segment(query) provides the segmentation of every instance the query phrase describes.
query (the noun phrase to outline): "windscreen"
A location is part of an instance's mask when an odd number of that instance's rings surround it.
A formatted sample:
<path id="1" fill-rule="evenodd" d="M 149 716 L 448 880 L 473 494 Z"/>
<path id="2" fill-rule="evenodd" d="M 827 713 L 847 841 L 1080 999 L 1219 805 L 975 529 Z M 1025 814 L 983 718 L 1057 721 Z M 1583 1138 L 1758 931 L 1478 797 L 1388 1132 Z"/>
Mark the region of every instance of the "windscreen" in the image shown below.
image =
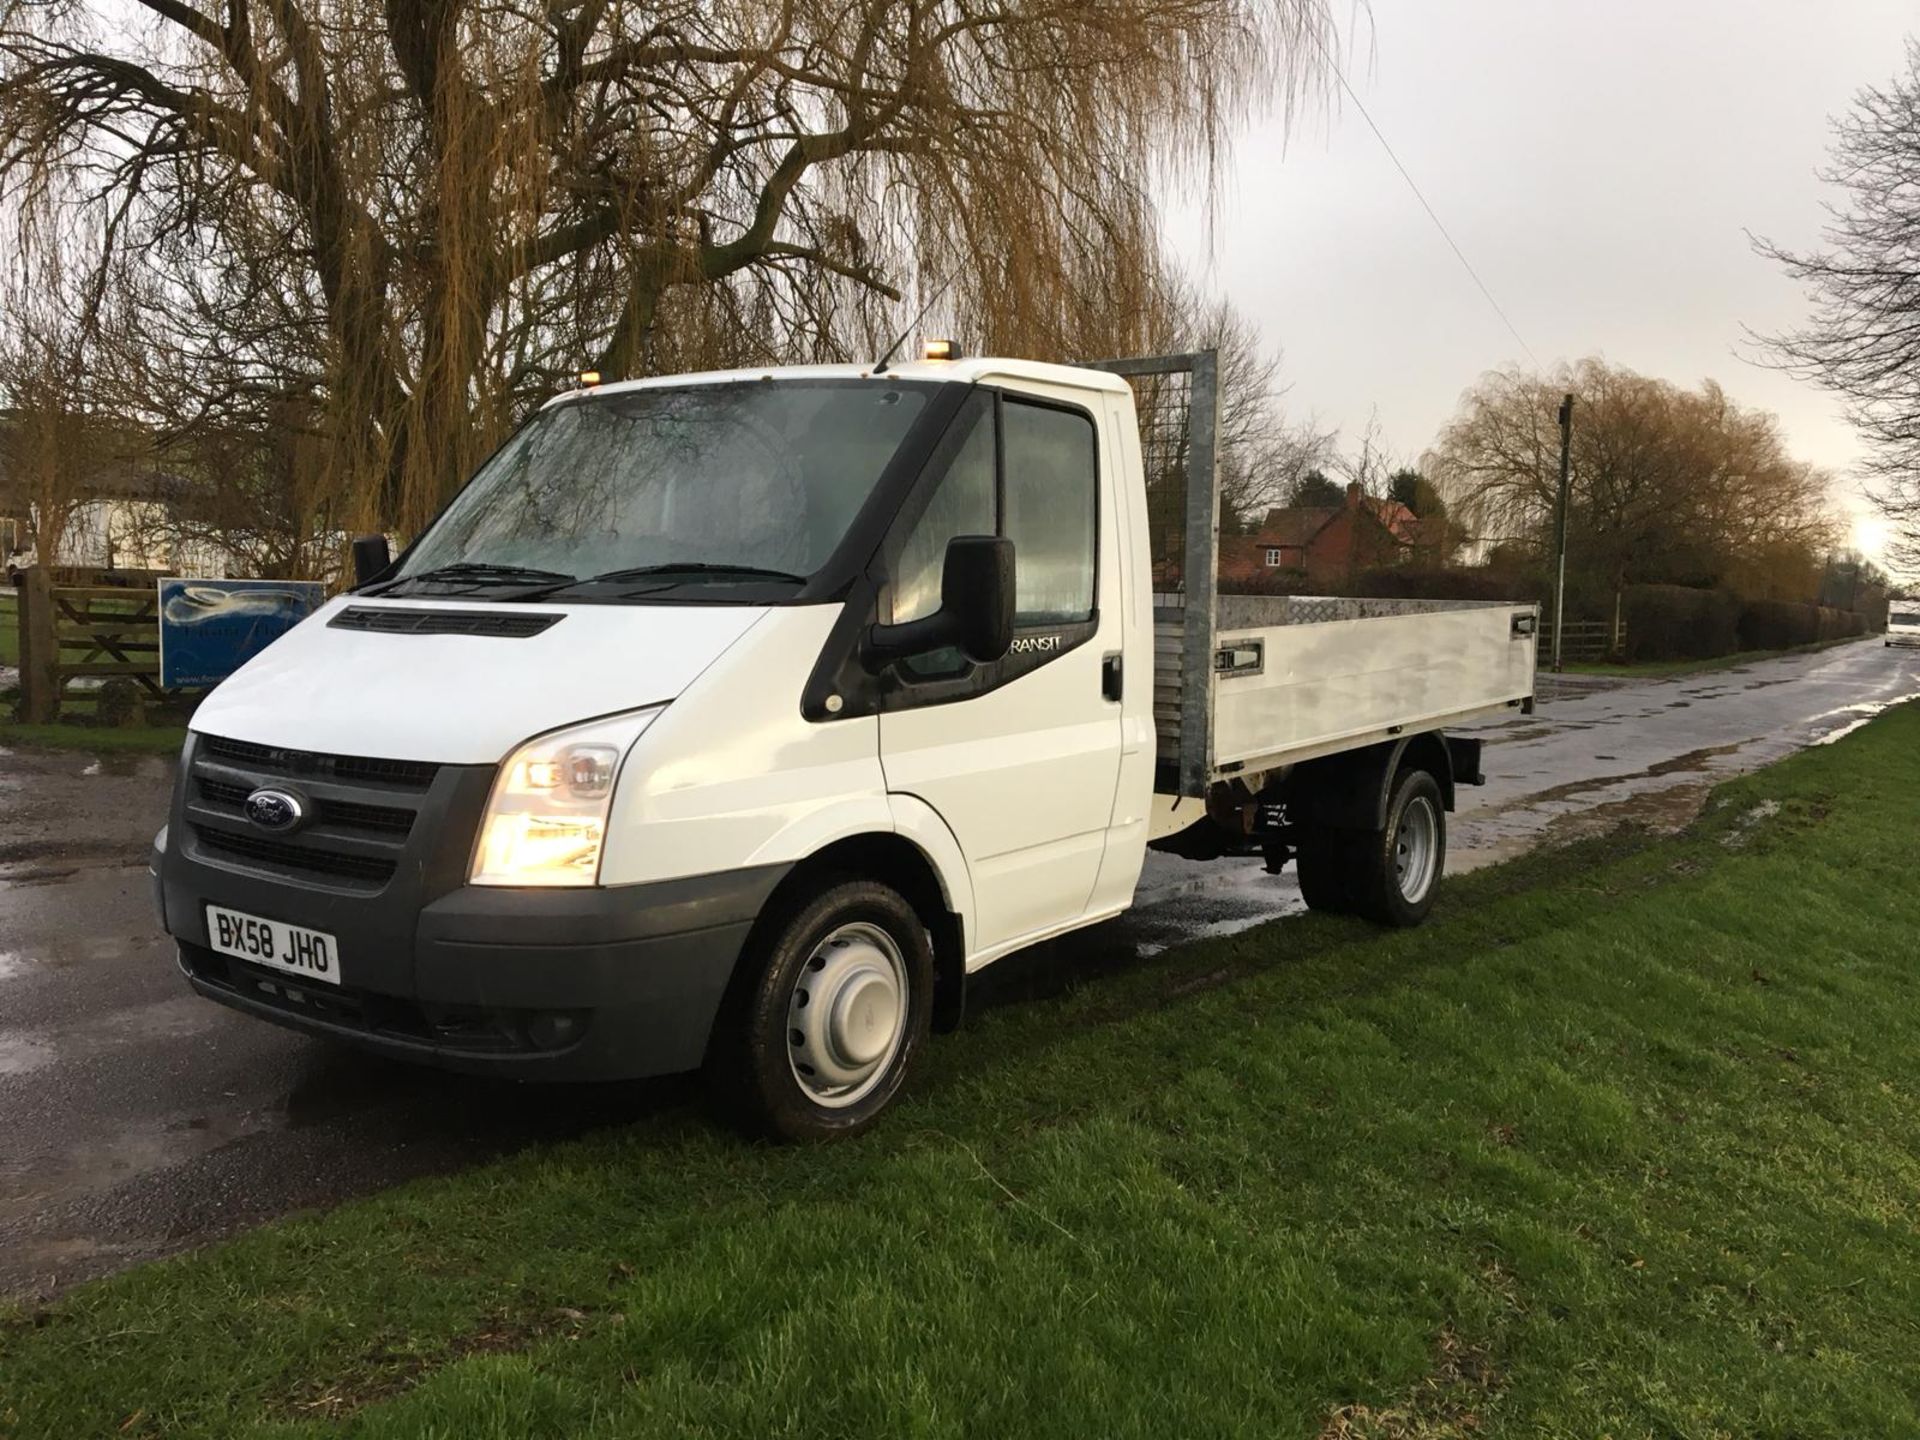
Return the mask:
<path id="1" fill-rule="evenodd" d="M 931 387 L 858 381 L 760 381 L 605 393 L 558 405 L 537 415 L 487 463 L 412 550 L 402 579 L 460 566 L 520 567 L 583 580 L 609 572 L 676 565 L 731 567 L 809 577 L 826 563 L 924 407 Z"/>
<path id="2" fill-rule="evenodd" d="M 1920 612 L 1908 612 L 1894 611 L 1889 616 L 1889 623 L 1896 626 L 1911 627 L 1920 626 Z"/>

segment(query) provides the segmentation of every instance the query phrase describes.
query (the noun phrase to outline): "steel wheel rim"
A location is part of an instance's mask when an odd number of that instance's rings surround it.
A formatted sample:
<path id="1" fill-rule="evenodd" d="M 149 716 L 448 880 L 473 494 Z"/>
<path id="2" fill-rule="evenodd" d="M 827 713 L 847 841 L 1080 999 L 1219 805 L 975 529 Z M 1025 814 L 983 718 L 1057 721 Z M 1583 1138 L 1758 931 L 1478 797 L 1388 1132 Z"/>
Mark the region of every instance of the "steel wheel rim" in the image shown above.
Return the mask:
<path id="1" fill-rule="evenodd" d="M 811 1101 L 831 1109 L 857 1104 L 883 1081 L 904 1043 L 910 999 L 906 965 L 897 941 L 882 927 L 869 922 L 851 922 L 833 929 L 814 949 L 797 973 L 789 1002 L 787 1038 L 790 1068 L 796 1082 Z"/>
<path id="2" fill-rule="evenodd" d="M 1394 864 L 1397 884 L 1402 897 L 1408 904 L 1417 904 L 1424 899 L 1435 879 L 1438 853 L 1438 818 L 1431 801 L 1422 795 L 1410 800 L 1403 810 L 1394 838 Z"/>

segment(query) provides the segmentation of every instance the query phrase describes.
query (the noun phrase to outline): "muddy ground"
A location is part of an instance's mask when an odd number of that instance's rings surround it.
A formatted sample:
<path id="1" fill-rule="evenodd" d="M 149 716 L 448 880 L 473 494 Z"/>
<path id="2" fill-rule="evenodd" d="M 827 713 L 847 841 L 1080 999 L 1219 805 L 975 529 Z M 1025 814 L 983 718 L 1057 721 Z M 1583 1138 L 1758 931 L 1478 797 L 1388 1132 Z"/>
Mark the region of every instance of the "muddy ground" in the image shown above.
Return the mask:
<path id="1" fill-rule="evenodd" d="M 192 1246 L 258 1221 L 685 1101 L 685 1081 L 553 1090 L 451 1077 L 373 1059 L 238 1016 L 189 993 L 151 914 L 145 849 L 165 812 L 171 763 L 156 759 L 0 750 L 0 1295 L 41 1294 L 119 1266 Z M 1920 695 L 1920 652 L 1888 650 L 1875 641 L 1657 683 L 1567 682 L 1536 713 L 1485 726 L 1487 787 L 1464 792 L 1449 836 L 1454 870 L 1632 821 L 1682 825 L 1717 780 L 1843 733 L 1894 701 Z M 1134 913 L 1060 947 L 1012 958 L 983 977 L 974 1004 L 1012 1003 L 1074 975 L 1135 963 L 1186 939 L 1230 932 L 1301 909 L 1291 876 L 1268 877 L 1256 861 L 1200 865 L 1152 856 Z"/>

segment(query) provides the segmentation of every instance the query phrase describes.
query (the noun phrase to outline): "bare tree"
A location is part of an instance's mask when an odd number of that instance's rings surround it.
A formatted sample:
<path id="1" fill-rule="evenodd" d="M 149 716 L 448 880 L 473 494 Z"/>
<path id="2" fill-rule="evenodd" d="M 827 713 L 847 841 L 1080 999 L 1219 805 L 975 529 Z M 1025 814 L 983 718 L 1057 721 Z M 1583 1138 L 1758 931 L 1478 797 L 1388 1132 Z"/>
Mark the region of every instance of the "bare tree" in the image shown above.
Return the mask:
<path id="1" fill-rule="evenodd" d="M 1808 324 L 1768 340 L 1778 364 L 1842 397 L 1850 418 L 1870 445 L 1871 492 L 1895 527 L 1897 557 L 1904 567 L 1920 566 L 1920 268 L 1913 263 L 1920 248 L 1920 42 L 1908 41 L 1905 70 L 1886 86 L 1861 90 L 1850 113 L 1836 121 L 1832 164 L 1822 176 L 1844 196 L 1830 207 L 1824 248 L 1798 253 L 1762 238 L 1756 247 L 1807 286 L 1813 312 Z"/>
<path id="2" fill-rule="evenodd" d="M 1217 461 L 1223 526 L 1230 531 L 1255 528 L 1270 507 L 1282 503 L 1305 471 L 1329 461 L 1334 435 L 1313 420 L 1289 420 L 1283 403 L 1287 388 L 1280 378 L 1284 357 L 1278 346 L 1267 345 L 1253 321 L 1225 298 L 1205 299 L 1186 282 L 1175 282 L 1165 316 L 1141 344 L 1150 351 L 1216 350 L 1219 358 L 1220 412 Z"/>
<path id="3" fill-rule="evenodd" d="M 615 376 L 701 363 L 845 357 L 863 350 L 938 281 L 989 344 L 1049 354 L 1093 354 L 1102 328 L 1158 283 L 1151 190 L 1170 179 L 1206 178 L 1236 115 L 1257 102 L 1291 106 L 1314 85 L 1337 41 L 1323 0 L 1042 0 L 1012 8 L 971 0 L 155 0 L 0 0 L 0 183 L 17 186 L 53 167 L 71 178 L 105 240 L 101 264 L 132 258 L 153 354 L 145 391 L 172 435 L 301 417 L 347 520 L 416 528 L 524 410 L 585 364 Z"/>

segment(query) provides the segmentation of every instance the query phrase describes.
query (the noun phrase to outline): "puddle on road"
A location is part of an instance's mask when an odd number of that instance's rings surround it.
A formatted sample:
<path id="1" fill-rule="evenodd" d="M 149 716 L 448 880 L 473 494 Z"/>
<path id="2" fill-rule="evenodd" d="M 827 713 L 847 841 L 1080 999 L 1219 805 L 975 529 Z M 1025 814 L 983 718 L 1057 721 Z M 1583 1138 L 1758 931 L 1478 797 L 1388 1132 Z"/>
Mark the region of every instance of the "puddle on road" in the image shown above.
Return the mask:
<path id="1" fill-rule="evenodd" d="M 145 1117 L 136 1125 L 76 1142 L 64 1151 L 36 1157 L 30 1171 L 9 1173 L 0 1166 L 0 1225 L 14 1224 L 72 1196 L 105 1193 L 136 1178 L 173 1167 L 222 1148 L 272 1125 L 270 1118 L 250 1109 L 222 1114 L 180 1114 L 161 1118 Z"/>
<path id="2" fill-rule="evenodd" d="M 1736 753 L 1748 743 L 1744 741 L 1690 751 L 1677 757 L 1650 765 L 1642 774 L 1652 777 L 1709 769 L 1709 760 Z"/>
<path id="3" fill-rule="evenodd" d="M 1560 733 L 1557 727 L 1546 725 L 1535 725 L 1506 734 L 1494 734 L 1486 737 L 1486 743 L 1491 744 L 1518 743 L 1549 737 Z"/>
<path id="4" fill-rule="evenodd" d="M 1472 820 L 1480 821 L 1559 802 L 1594 791 L 1632 784 L 1637 781 L 1711 769 L 1711 761 L 1737 752 L 1750 742 L 1744 742 L 1703 748 L 1655 763 L 1637 771 L 1585 778 L 1549 787 L 1468 812 Z"/>
<path id="5" fill-rule="evenodd" d="M 1658 833 L 1676 833 L 1697 819 L 1717 780 L 1684 783 L 1662 789 L 1646 791 L 1556 818 L 1548 823 L 1539 840 L 1544 845 L 1553 846 L 1607 833 L 1625 824 L 1636 824 Z"/>
<path id="6" fill-rule="evenodd" d="M 164 757 L 116 752 L 104 752 L 94 758 L 79 774 L 86 777 L 98 777 L 131 778 L 145 775 L 150 778 L 163 778 L 171 774 L 171 762 Z"/>
<path id="7" fill-rule="evenodd" d="M 23 1075 L 43 1068 L 54 1060 L 57 1052 L 53 1044 L 41 1037 L 32 1034 L 17 1032 L 0 1032 L 0 1076 Z"/>

